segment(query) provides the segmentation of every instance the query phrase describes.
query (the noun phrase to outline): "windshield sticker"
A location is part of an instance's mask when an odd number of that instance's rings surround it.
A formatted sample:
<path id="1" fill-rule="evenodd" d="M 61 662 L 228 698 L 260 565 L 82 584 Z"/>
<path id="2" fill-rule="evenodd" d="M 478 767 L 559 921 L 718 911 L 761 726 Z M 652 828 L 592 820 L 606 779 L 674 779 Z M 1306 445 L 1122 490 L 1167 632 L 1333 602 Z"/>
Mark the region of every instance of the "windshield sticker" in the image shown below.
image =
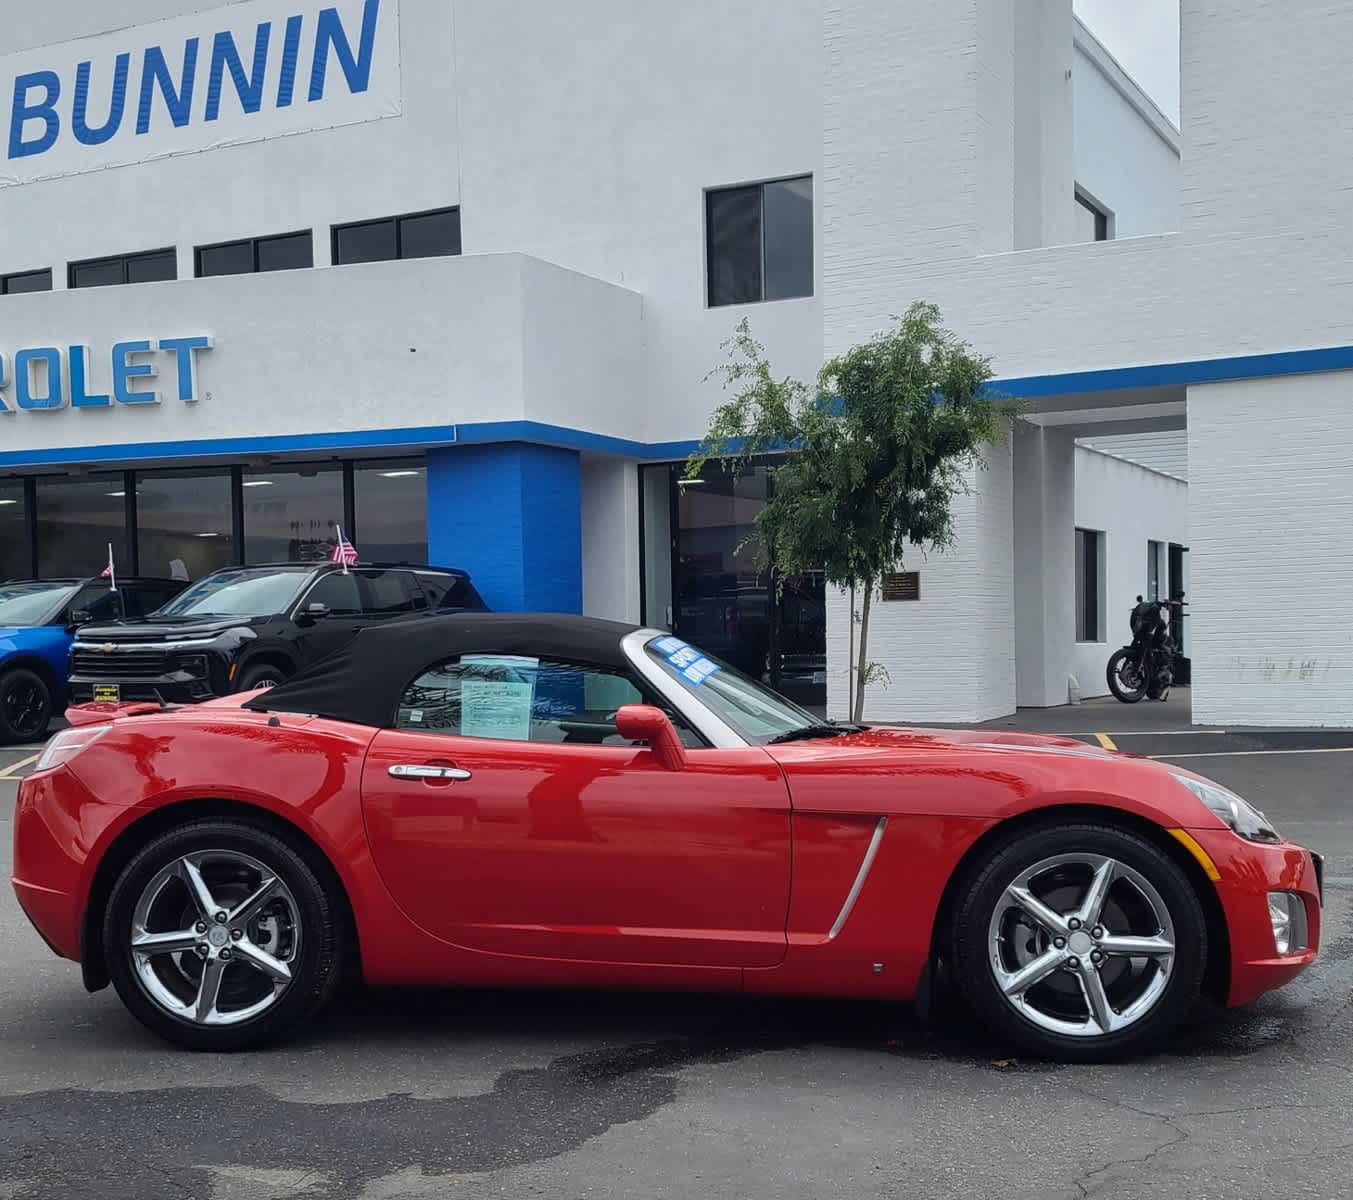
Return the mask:
<path id="1" fill-rule="evenodd" d="M 701 656 L 680 672 L 682 678 L 692 685 L 697 687 L 701 685 L 710 677 L 720 671 L 720 667 L 705 657 Z"/>
<path id="2" fill-rule="evenodd" d="M 673 668 L 679 671 L 683 670 L 703 657 L 700 652 L 688 645 L 683 645 L 681 649 L 667 655 L 666 660 Z"/>
<path id="3" fill-rule="evenodd" d="M 467 656 L 461 658 L 462 676 L 460 690 L 462 736 L 519 741 L 529 741 L 539 659 L 510 656 Z"/>
<path id="4" fill-rule="evenodd" d="M 672 654 L 684 648 L 687 644 L 677 638 L 668 636 L 657 640 L 653 643 L 654 648 L 664 656 Z"/>

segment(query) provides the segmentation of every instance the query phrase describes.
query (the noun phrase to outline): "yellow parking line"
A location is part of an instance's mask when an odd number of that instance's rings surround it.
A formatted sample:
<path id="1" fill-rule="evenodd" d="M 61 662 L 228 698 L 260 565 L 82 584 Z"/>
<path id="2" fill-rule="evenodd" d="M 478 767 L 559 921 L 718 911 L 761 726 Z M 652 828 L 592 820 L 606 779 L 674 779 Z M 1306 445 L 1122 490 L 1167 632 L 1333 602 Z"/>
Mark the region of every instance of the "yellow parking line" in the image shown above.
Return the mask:
<path id="1" fill-rule="evenodd" d="M 1115 751 L 1118 749 L 1113 739 L 1106 733 L 1095 733 L 1094 736 L 1102 748 L 1111 751 Z"/>
<path id="2" fill-rule="evenodd" d="M 37 753 L 11 764 L 0 772 L 0 779 L 8 780 L 18 777 L 16 773 L 23 769 L 37 762 L 42 753 Z"/>

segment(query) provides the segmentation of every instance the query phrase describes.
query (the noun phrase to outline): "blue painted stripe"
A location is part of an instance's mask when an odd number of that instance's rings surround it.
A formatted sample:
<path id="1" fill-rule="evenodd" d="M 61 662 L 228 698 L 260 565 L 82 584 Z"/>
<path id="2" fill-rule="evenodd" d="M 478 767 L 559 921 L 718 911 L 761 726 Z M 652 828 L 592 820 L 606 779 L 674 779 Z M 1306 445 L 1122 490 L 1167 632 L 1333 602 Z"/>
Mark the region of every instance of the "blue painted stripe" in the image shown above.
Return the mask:
<path id="1" fill-rule="evenodd" d="M 520 420 L 359 431 L 118 444 L 0 452 L 0 469 L 212 457 L 239 457 L 268 454 L 316 454 L 384 450 L 466 443 L 527 442 L 651 461 L 684 459 L 699 447 L 699 439 L 650 443 L 533 421 Z M 1327 348 L 993 380 L 988 386 L 990 393 L 1020 398 L 1180 386 L 1353 369 L 1353 345 Z M 53 419 L 37 414 L 32 420 Z"/>
<path id="2" fill-rule="evenodd" d="M 1353 369 L 1353 345 L 1319 349 L 1281 352 L 1048 375 L 993 380 L 988 388 L 994 393 L 1020 398 L 1028 398 L 1089 392 L 1178 386 Z"/>

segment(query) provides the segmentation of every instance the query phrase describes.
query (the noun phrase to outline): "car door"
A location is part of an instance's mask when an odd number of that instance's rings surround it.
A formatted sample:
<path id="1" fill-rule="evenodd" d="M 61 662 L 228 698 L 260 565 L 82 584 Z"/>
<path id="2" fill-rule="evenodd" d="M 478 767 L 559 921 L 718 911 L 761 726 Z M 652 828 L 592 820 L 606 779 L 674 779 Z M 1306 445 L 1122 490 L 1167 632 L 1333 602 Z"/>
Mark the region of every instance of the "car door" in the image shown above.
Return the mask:
<path id="1" fill-rule="evenodd" d="M 363 625 L 365 621 L 357 574 L 335 571 L 320 578 L 303 595 L 297 606 L 295 619 L 296 631 L 295 646 L 302 667 L 321 660 L 347 643 Z M 310 607 L 322 603 L 327 611 L 317 616 L 311 613 Z"/>
<path id="2" fill-rule="evenodd" d="M 649 700 L 631 677 L 617 671 L 546 660 L 464 656 L 429 667 L 407 690 L 394 727 L 376 735 L 364 766 L 363 801 L 373 856 L 387 886 L 406 913 L 428 931 L 458 945 L 502 954 L 613 963 L 747 967 L 773 966 L 784 957 L 790 877 L 789 798 L 783 776 L 761 748 L 713 749 L 678 726 L 690 748 L 684 770 L 662 769 L 647 749 L 625 742 L 615 729 L 614 713 L 621 705 Z"/>

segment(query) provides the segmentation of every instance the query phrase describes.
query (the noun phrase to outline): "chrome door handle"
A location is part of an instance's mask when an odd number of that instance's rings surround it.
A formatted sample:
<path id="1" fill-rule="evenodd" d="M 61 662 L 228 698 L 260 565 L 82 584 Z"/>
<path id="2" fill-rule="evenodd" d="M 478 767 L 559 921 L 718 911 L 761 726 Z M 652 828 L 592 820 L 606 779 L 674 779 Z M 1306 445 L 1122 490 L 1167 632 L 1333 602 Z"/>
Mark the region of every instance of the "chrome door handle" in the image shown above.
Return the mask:
<path id="1" fill-rule="evenodd" d="M 470 771 L 458 768 L 419 764 L 397 764 L 389 767 L 388 774 L 392 777 L 400 779 L 441 779 L 455 781 L 469 780 L 473 775 Z"/>

